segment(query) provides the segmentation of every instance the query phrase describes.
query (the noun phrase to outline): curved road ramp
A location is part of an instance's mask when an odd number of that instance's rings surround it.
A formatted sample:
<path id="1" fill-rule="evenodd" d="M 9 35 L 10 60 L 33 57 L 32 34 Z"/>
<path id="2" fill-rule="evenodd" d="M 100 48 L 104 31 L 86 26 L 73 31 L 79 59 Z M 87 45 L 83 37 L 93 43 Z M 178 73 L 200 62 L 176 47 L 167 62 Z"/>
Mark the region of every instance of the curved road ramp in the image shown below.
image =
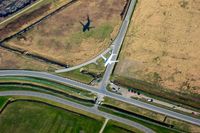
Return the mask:
<path id="1" fill-rule="evenodd" d="M 91 107 L 87 107 L 70 101 L 64 99 L 59 97 L 48 94 L 40 93 L 41 92 L 24 91 L 2 91 L 1 93 L 0 91 L 0 96 L 22 96 L 35 97 L 39 98 L 44 99 L 55 102 L 57 103 L 66 105 L 71 106 L 78 109 L 95 114 L 103 117 L 107 119 L 111 119 L 118 122 L 123 123 L 130 126 L 134 127 L 146 133 L 154 133 L 154 131 L 142 125 L 132 121 L 116 116 L 103 112 Z"/>

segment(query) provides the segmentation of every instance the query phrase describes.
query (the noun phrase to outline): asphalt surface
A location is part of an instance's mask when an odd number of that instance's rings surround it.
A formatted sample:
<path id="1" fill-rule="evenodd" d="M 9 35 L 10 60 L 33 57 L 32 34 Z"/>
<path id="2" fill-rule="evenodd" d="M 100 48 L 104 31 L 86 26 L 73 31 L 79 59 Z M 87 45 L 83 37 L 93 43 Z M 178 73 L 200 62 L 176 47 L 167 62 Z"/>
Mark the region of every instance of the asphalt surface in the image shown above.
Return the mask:
<path id="1" fill-rule="evenodd" d="M 195 124 L 200 126 L 200 120 L 189 116 L 178 113 L 162 108 L 154 106 L 153 105 L 142 102 L 128 98 L 109 92 L 106 88 L 109 82 L 110 77 L 114 69 L 115 63 L 113 63 L 107 66 L 107 67 L 101 83 L 100 88 L 100 92 L 109 96 L 110 97 L 117 99 L 121 101 L 135 105 L 139 107 L 151 110 L 156 112 L 159 113 L 175 118 Z M 113 43 L 114 47 L 112 53 L 118 55 L 119 55 L 120 50 L 124 40 L 131 18 L 131 17 L 137 1 L 136 0 L 132 0 L 129 7 L 128 11 L 117 36 Z M 116 61 L 118 56 L 113 56 L 112 60 L 115 61 Z"/>
<path id="2" fill-rule="evenodd" d="M 130 4 L 125 18 L 120 28 L 119 32 L 117 36 L 113 42 L 113 47 L 112 54 L 116 54 L 117 55 L 113 56 L 111 60 L 114 61 L 116 61 L 120 51 L 122 45 L 125 37 L 126 33 L 127 32 L 131 17 L 135 7 L 137 1 L 136 0 L 132 0 Z M 116 63 L 111 63 L 113 64 L 108 65 L 106 69 L 105 73 L 101 82 L 100 88 L 102 92 L 105 92 L 106 90 L 106 88 L 109 82 L 109 79 L 113 71 L 115 64 Z"/>
<path id="3" fill-rule="evenodd" d="M 107 119 L 111 119 L 118 122 L 123 123 L 127 125 L 132 126 L 146 133 L 154 133 L 154 131 L 142 125 L 137 123 L 120 117 L 103 112 L 98 110 L 91 107 L 87 107 L 70 101 L 48 94 L 40 93 L 41 92 L 25 91 L 2 91 L 1 93 L 0 91 L 0 96 L 22 96 L 35 97 L 45 99 L 58 103 L 74 107 L 75 108 L 88 112 L 101 116 Z"/>
<path id="4" fill-rule="evenodd" d="M 111 98 L 125 102 L 139 107 L 154 111 L 155 112 L 162 114 L 188 122 L 196 125 L 200 126 L 200 119 L 195 118 L 179 113 L 172 111 L 159 107 L 143 102 L 133 99 L 124 97 L 120 95 L 116 94 L 113 93 L 106 90 L 106 87 L 109 81 L 110 76 L 112 73 L 115 64 L 114 63 L 112 64 L 107 66 L 103 79 L 101 83 L 100 88 L 96 88 L 82 83 L 78 82 L 65 78 L 54 75 L 44 72 L 27 71 L 23 70 L 4 70 L 0 71 L 0 76 L 25 76 L 36 77 L 50 80 L 54 81 L 68 85 L 86 90 L 99 94 L 103 96 L 107 96 Z M 118 55 L 125 36 L 129 23 L 130 23 L 130 19 L 136 3 L 136 0 L 132 0 L 129 7 L 127 14 L 123 22 L 119 32 L 116 38 L 113 43 L 114 47 L 112 53 Z M 117 56 L 113 56 L 112 60 L 117 60 Z"/>
<path id="5" fill-rule="evenodd" d="M 128 28 L 128 24 L 129 25 L 132 14 L 137 1 L 136 0 L 132 0 L 129 7 L 125 18 L 120 28 L 119 32 L 117 36 L 113 42 L 111 46 L 115 46 L 114 47 L 112 51 L 113 54 L 117 54 L 118 55 L 120 51 L 120 49 L 122 45 L 123 41 L 125 37 L 126 32 Z M 107 53 L 111 50 L 111 48 L 107 48 L 109 49 L 106 49 L 103 53 L 99 55 L 95 58 L 82 64 L 69 68 L 56 70 L 55 72 L 58 73 L 66 72 L 74 70 L 80 68 L 84 66 L 95 62 L 102 57 L 100 56 L 103 55 Z M 106 83 L 108 81 L 113 69 L 115 64 L 113 62 L 112 65 L 108 66 L 108 68 L 106 70 L 105 75 L 102 84 L 102 88 L 106 88 L 104 87 L 108 85 L 103 83 Z M 116 56 L 112 58 L 112 62 L 113 61 L 117 59 L 117 56 Z"/>
<path id="6" fill-rule="evenodd" d="M 111 48 L 107 48 L 106 50 L 93 59 L 79 65 L 73 67 L 61 69 L 55 71 L 56 73 L 60 73 L 72 71 L 76 69 L 78 69 L 84 66 L 88 65 L 92 63 L 96 63 L 97 60 L 101 58 L 101 55 L 105 55 L 107 53 L 111 50 Z"/>
<path id="7" fill-rule="evenodd" d="M 146 109 L 151 110 L 155 112 L 163 114 L 168 116 L 182 120 L 196 125 L 200 126 L 200 119 L 195 118 L 179 113 L 169 110 L 153 105 L 140 101 L 134 99 L 128 98 L 122 96 L 108 91 L 103 91 L 102 93 L 102 90 L 82 83 L 65 78 L 51 74 L 44 72 L 29 71 L 23 70 L 1 70 L 0 72 L 0 76 L 21 76 L 34 77 L 39 78 L 46 79 L 60 83 L 74 87 L 81 88 L 79 89 L 87 90 L 100 95 L 105 96 L 121 101 Z"/>

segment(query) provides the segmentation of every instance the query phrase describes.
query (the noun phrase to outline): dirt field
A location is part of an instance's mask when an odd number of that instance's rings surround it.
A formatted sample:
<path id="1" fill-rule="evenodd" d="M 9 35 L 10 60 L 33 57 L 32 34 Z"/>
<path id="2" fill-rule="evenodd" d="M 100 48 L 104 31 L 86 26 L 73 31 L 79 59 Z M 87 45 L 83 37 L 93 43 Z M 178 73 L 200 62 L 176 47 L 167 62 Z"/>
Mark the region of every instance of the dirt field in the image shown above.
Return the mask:
<path id="1" fill-rule="evenodd" d="M 139 0 L 132 19 L 132 22 L 129 30 L 124 44 L 122 50 L 120 57 L 120 61 L 117 65 L 115 72 L 115 75 L 135 79 L 162 86 L 162 87 L 181 92 L 190 92 L 200 94 L 200 44 L 199 46 L 200 38 L 200 0 Z"/>
<path id="2" fill-rule="evenodd" d="M 57 69 L 60 67 L 52 65 L 44 63 L 45 62 L 42 62 L 26 57 L 19 54 L 13 53 L 8 51 L 1 48 L 0 49 L 0 69 L 22 69 L 35 70 L 48 71 L 52 71 Z"/>
<path id="3" fill-rule="evenodd" d="M 126 1 L 122 0 L 118 1 L 114 0 L 105 1 L 101 0 L 98 1 L 94 0 L 81 0 L 76 3 L 44 21 L 32 30 L 26 33 L 22 37 L 11 40 L 7 43 L 8 45 L 23 49 L 31 53 L 37 54 L 46 58 L 60 62 L 65 64 L 74 65 L 79 64 L 88 60 L 94 57 L 98 54 L 104 50 L 109 46 L 111 37 L 115 37 L 121 22 L 121 18 L 120 14 L 123 10 Z M 87 21 L 87 13 L 92 21 L 91 26 L 96 26 L 91 31 L 83 33 L 82 31 L 82 27 L 79 21 L 86 23 Z"/>

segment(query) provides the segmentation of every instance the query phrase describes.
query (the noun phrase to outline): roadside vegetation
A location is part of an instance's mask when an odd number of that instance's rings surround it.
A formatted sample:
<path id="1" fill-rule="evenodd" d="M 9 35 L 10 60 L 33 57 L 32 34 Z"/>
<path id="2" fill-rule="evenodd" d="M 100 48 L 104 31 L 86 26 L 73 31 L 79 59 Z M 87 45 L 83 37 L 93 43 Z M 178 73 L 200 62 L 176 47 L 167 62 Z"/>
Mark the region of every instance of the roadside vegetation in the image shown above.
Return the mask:
<path id="1" fill-rule="evenodd" d="M 198 126 L 182 121 L 181 121 L 177 119 L 169 117 L 167 117 L 165 121 L 165 123 L 172 125 L 174 125 L 174 127 L 175 129 L 180 130 L 187 132 L 195 133 L 196 131 L 200 131 L 200 126 Z"/>
<path id="2" fill-rule="evenodd" d="M 84 74 L 80 72 L 80 69 L 77 69 L 72 71 L 56 74 L 59 76 L 65 77 L 70 79 L 78 81 L 86 84 L 90 84 L 92 81 L 93 79 L 94 78 L 89 75 Z"/>
<path id="3" fill-rule="evenodd" d="M 105 68 L 104 64 L 104 60 L 101 58 L 97 60 L 95 65 L 95 63 L 93 63 L 83 67 L 82 69 L 92 73 L 99 74 L 99 73 L 103 74 L 106 68 Z"/>
<path id="4" fill-rule="evenodd" d="M 71 93 L 77 93 L 77 94 L 81 93 L 82 96 L 90 97 L 91 98 L 95 98 L 95 95 L 92 93 L 88 91 L 76 88 L 70 87 L 66 85 L 59 83 L 58 83 L 44 79 L 29 77 L 12 76 L 11 77 L 7 76 L 9 77 L 0 77 L 0 83 L 19 83 L 23 85 L 24 84 L 30 84 L 37 85 L 42 87 L 51 88 L 54 90 L 68 93 L 70 94 Z"/>
<path id="5" fill-rule="evenodd" d="M 132 105 L 119 101 L 106 97 L 105 98 L 103 104 L 102 102 L 102 106 L 100 109 L 104 111 L 119 115 L 123 117 L 127 117 L 131 116 L 132 117 L 138 121 L 144 123 L 146 122 L 144 120 L 148 121 L 152 123 L 156 123 L 157 127 L 162 126 L 160 127 L 161 129 L 163 128 L 167 130 L 171 130 L 177 132 L 183 132 L 181 131 L 188 132 L 194 132 L 200 129 L 200 127 L 183 121 L 171 118 L 167 116 L 148 110 L 138 107 Z M 155 128 L 155 131 L 160 129 Z M 142 121 L 143 118 L 143 122 Z"/>
<path id="6" fill-rule="evenodd" d="M 93 106 L 93 104 L 96 98 L 96 95 L 88 91 L 83 90 L 76 88 L 71 87 L 61 84 L 46 80 L 36 78 L 26 77 L 0 77 L 0 91 L 15 90 L 23 90 L 36 91 L 54 95 L 61 97 L 65 99 L 69 100 L 82 104 L 89 106 Z"/>
<path id="7" fill-rule="evenodd" d="M 194 110 L 192 111 L 198 112 L 199 110 L 195 108 L 193 108 L 189 106 L 183 105 L 179 103 L 167 100 L 168 99 L 162 99 L 158 97 L 147 94 L 145 92 L 139 91 L 137 91 L 141 94 L 143 94 L 150 97 L 150 98 L 154 98 L 154 99 L 162 101 L 167 103 L 175 105 L 173 106 L 175 107 L 170 107 L 163 104 L 152 102 L 154 101 L 150 102 L 148 101 L 149 99 L 148 100 L 143 98 L 132 97 L 130 98 L 134 99 L 150 104 L 155 105 L 155 106 L 167 109 L 173 111 L 183 114 L 196 118 L 200 118 L 200 114 L 196 114 L 191 112 L 184 111 L 180 109 L 175 108 L 177 107 L 181 107 L 189 110 Z"/>
<path id="8" fill-rule="evenodd" d="M 121 111 L 117 111 L 113 109 L 104 107 L 105 106 L 100 106 L 99 109 L 100 110 L 114 115 L 128 119 L 141 124 L 153 130 L 158 133 L 162 132 L 163 133 L 182 133 L 179 131 L 177 131 L 166 127 L 153 122 L 150 122 L 146 120 L 136 117 L 135 116 L 120 112 Z"/>
<path id="9" fill-rule="evenodd" d="M 132 87 L 133 88 L 137 88 L 137 89 L 145 92 L 146 93 L 150 94 L 150 95 L 159 97 L 163 99 L 164 98 L 165 98 L 170 101 L 172 101 L 185 105 L 193 107 L 198 109 L 200 104 L 200 99 L 199 94 L 195 94 L 191 93 L 190 94 L 181 92 L 173 91 L 162 87 L 158 85 L 156 86 L 150 83 L 145 82 L 145 81 L 124 77 L 115 75 L 112 79 L 114 83 L 115 83 L 119 84 L 128 88 Z"/>
<path id="10" fill-rule="evenodd" d="M 103 105 L 107 107 L 109 107 L 117 109 L 121 109 L 121 111 L 128 112 L 126 113 L 130 112 L 136 115 L 143 116 L 151 119 L 156 121 L 163 122 L 164 118 L 165 120 L 165 115 L 160 114 L 149 110 L 134 106 L 130 104 L 128 104 L 124 102 L 119 101 L 108 97 L 104 97 L 104 100 L 102 104 Z"/>
<path id="11" fill-rule="evenodd" d="M 28 91 L 39 92 L 47 94 L 49 94 L 60 97 L 67 100 L 75 102 L 79 104 L 80 104 L 91 107 L 94 106 L 94 100 L 96 99 L 92 99 L 87 97 L 75 96 L 72 94 L 71 95 L 64 93 L 58 91 L 50 90 L 50 88 L 45 88 L 40 86 L 32 85 L 27 85 L 27 84 L 25 85 L 13 83 L 7 83 L 9 84 L 4 83 L 3 86 L 1 83 L 0 86 L 0 91 Z"/>
<path id="12" fill-rule="evenodd" d="M 0 97 L 0 113 L 1 111 L 5 105 L 6 105 L 9 99 L 8 97 Z"/>
<path id="13" fill-rule="evenodd" d="M 96 63 L 98 64 L 93 63 L 80 68 L 72 71 L 60 73 L 53 73 L 55 74 L 63 77 L 67 77 L 67 78 L 81 82 L 86 84 L 90 84 L 91 82 L 95 80 L 99 80 L 101 78 L 104 73 L 105 69 L 103 59 L 98 59 Z"/>

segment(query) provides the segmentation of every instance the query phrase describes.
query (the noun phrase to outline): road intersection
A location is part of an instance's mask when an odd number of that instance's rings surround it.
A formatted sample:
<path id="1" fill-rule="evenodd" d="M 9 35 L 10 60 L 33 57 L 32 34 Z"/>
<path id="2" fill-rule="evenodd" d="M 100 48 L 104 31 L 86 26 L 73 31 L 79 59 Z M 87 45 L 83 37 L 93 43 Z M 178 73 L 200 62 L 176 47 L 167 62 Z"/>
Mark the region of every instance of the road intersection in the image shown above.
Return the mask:
<path id="1" fill-rule="evenodd" d="M 56 73 L 60 73 L 72 71 L 80 68 L 84 66 L 88 65 L 92 63 L 96 63 L 99 58 L 100 60 L 101 56 L 102 55 L 104 55 L 107 54 L 110 50 L 111 52 L 111 48 L 107 48 L 106 50 L 97 56 L 93 59 L 86 62 L 82 64 L 72 67 L 61 69 L 55 71 Z"/>
<path id="2" fill-rule="evenodd" d="M 129 98 L 124 97 L 120 95 L 109 92 L 106 88 L 109 82 L 110 77 L 113 71 L 115 64 L 112 64 L 107 66 L 107 67 L 99 88 L 98 88 L 88 85 L 75 81 L 65 78 L 48 73 L 44 72 L 29 71 L 23 70 L 1 70 L 0 72 L 0 76 L 22 76 L 33 77 L 50 80 L 56 82 L 61 83 L 75 87 L 95 93 L 102 96 L 106 96 L 133 105 L 146 109 L 151 110 L 158 113 L 181 120 L 200 126 L 200 119 L 195 118 L 179 113 L 149 104 L 144 102 Z M 113 56 L 112 60 L 117 60 L 120 50 L 126 34 L 134 8 L 136 4 L 136 0 L 132 0 L 125 18 L 122 24 L 119 32 L 112 44 L 113 45 L 112 52 L 114 54 L 117 56 Z M 47 96 L 45 95 L 38 95 L 44 98 Z M 22 94 L 21 95 L 26 95 L 26 92 Z M 20 92 L 16 94 L 20 95 L 20 93 Z M 2 93 L 0 93 L 0 94 L 4 94 Z"/>
<path id="3" fill-rule="evenodd" d="M 0 91 L 0 96 L 22 96 L 35 97 L 48 100 L 51 101 L 62 104 L 74 107 L 74 108 L 78 109 L 95 114 L 103 117 L 107 119 L 111 119 L 118 122 L 125 123 L 127 125 L 132 126 L 146 133 L 154 133 L 154 131 L 142 125 L 137 123 L 130 120 L 125 119 L 114 115 L 112 115 L 108 113 L 103 112 L 91 107 L 87 107 L 70 101 L 64 99 L 59 97 L 48 94 L 40 93 L 41 92 L 25 91 L 2 91 L 1 93 Z"/>
<path id="4" fill-rule="evenodd" d="M 102 90 L 92 86 L 88 85 L 75 81 L 65 78 L 48 73 L 44 72 L 29 71 L 23 70 L 1 70 L 0 72 L 0 76 L 17 76 L 34 77 L 44 79 L 60 83 L 67 85 L 71 85 L 70 86 L 79 88 L 85 90 L 90 91 L 93 93 L 95 93 L 102 96 L 105 96 L 127 103 L 146 109 L 151 110 L 158 113 L 164 114 L 164 115 L 179 119 L 196 125 L 200 126 L 200 119 L 195 118 L 179 113 L 172 111 L 147 103 L 133 99 L 124 97 L 120 95 L 110 92 L 106 90 L 102 91 Z"/>

